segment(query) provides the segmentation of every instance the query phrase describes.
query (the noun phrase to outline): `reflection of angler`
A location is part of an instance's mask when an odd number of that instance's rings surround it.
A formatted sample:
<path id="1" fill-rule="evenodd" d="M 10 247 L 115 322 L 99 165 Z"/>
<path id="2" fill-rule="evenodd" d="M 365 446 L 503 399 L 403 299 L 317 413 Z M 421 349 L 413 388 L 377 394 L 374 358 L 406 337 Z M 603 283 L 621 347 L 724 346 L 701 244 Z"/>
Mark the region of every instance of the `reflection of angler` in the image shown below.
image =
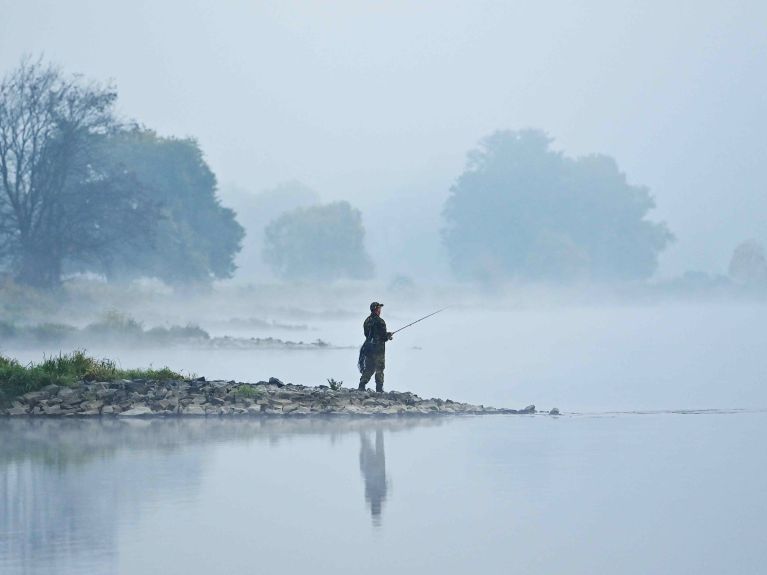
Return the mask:
<path id="1" fill-rule="evenodd" d="M 365 499 L 369 503 L 373 522 L 379 525 L 382 506 L 387 494 L 387 482 L 386 475 L 383 430 L 375 430 L 375 448 L 371 443 L 370 439 L 366 433 L 360 432 L 360 468 L 363 475 L 365 486 Z"/>

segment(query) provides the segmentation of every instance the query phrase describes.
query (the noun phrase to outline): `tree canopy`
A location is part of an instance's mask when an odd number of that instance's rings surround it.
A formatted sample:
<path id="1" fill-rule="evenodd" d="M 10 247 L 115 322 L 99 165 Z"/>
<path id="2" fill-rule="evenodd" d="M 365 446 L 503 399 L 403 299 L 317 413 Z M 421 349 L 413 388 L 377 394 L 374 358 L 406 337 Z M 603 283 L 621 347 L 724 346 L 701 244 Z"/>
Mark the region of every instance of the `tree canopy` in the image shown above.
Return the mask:
<path id="1" fill-rule="evenodd" d="M 112 89 L 84 82 L 76 77 L 66 77 L 57 67 L 26 59 L 0 82 L 0 258 L 21 283 L 44 288 L 54 287 L 59 284 L 64 263 L 73 260 L 91 263 L 103 261 L 117 245 L 139 246 L 149 238 L 159 215 L 140 182 L 123 170 L 113 170 L 100 160 L 93 143 L 116 129 L 113 111 L 116 94 Z"/>
<path id="2" fill-rule="evenodd" d="M 328 280 L 343 278 L 364 279 L 372 276 L 373 266 L 364 246 L 364 230 L 360 211 L 354 208 L 347 202 L 337 202 L 328 204 L 298 208 L 284 214 L 271 222 L 265 229 L 264 258 L 278 276 L 289 279 Z"/>
<path id="3" fill-rule="evenodd" d="M 235 188 L 227 189 L 225 196 L 228 204 L 235 209 L 238 221 L 248 230 L 248 240 L 237 256 L 238 277 L 252 279 L 261 278 L 271 275 L 269 266 L 263 261 L 264 239 L 264 230 L 269 223 L 284 213 L 299 207 L 304 207 L 321 203 L 320 195 L 313 189 L 298 181 L 293 180 L 279 184 L 272 188 L 255 193 Z"/>
<path id="4" fill-rule="evenodd" d="M 469 153 L 467 167 L 452 187 L 443 212 L 445 223 L 443 238 L 455 273 L 460 277 L 492 281 L 508 278 L 538 281 L 587 279 L 592 280 L 626 280 L 646 278 L 656 270 L 658 255 L 673 238 L 666 225 L 645 219 L 655 204 L 646 187 L 630 185 L 613 159 L 603 155 L 569 158 L 551 148 L 551 139 L 539 130 L 499 131 L 482 140 L 478 148 Z"/>
<path id="5" fill-rule="evenodd" d="M 102 139 L 101 150 L 113 166 L 122 168 L 142 183 L 161 210 L 162 217 L 158 223 L 152 244 L 142 249 L 131 248 L 118 251 L 105 270 L 109 276 L 128 278 L 142 276 L 157 277 L 172 285 L 190 282 L 206 282 L 215 278 L 230 278 L 235 270 L 234 258 L 241 246 L 245 231 L 236 220 L 234 211 L 221 205 L 217 192 L 217 181 L 196 141 L 192 139 L 164 138 L 147 129 L 134 128 L 116 133 Z"/>
<path id="6" fill-rule="evenodd" d="M 235 269 L 234 260 L 244 234 L 232 210 L 222 206 L 217 198 L 216 179 L 194 139 L 161 138 L 150 130 L 124 126 L 115 119 L 113 108 L 117 95 L 113 89 L 64 75 L 57 67 L 26 59 L 0 82 L 0 263 L 23 284 L 46 288 L 58 286 L 64 271 L 90 270 L 103 272 L 110 278 L 152 276 L 176 284 L 230 277 Z"/>

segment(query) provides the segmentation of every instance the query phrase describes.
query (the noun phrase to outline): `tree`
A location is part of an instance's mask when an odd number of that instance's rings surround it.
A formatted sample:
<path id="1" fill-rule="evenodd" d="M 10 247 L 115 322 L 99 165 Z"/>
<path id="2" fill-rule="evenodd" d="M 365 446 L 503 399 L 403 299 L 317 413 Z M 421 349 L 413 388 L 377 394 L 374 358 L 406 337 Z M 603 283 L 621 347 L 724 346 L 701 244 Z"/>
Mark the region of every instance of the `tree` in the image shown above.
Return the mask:
<path id="1" fill-rule="evenodd" d="M 124 171 L 110 172 L 96 161 L 93 145 L 97 138 L 116 129 L 112 111 L 116 95 L 112 89 L 85 83 L 77 77 L 65 77 L 56 67 L 26 59 L 0 82 L 0 258 L 13 271 L 19 283 L 46 288 L 54 287 L 60 283 L 63 263 L 68 260 L 93 261 L 104 259 L 115 244 L 141 242 L 148 236 L 156 215 L 153 205 L 138 182 Z"/>
<path id="2" fill-rule="evenodd" d="M 248 240 L 237 256 L 238 277 L 256 278 L 268 275 L 270 270 L 262 259 L 264 231 L 267 225 L 285 212 L 301 207 L 319 204 L 321 200 L 318 192 L 296 180 L 282 183 L 272 188 L 256 193 L 238 189 L 229 189 L 225 195 L 227 202 L 236 212 L 238 221 L 248 230 Z"/>
<path id="3" fill-rule="evenodd" d="M 764 247 L 758 242 L 754 240 L 749 240 L 742 243 L 736 247 L 731 258 L 728 271 L 730 278 L 739 284 L 751 287 L 762 287 L 767 286 L 767 260 Z"/>
<path id="4" fill-rule="evenodd" d="M 644 219 L 655 204 L 646 188 L 629 184 L 611 157 L 596 155 L 573 159 L 551 149 L 551 139 L 538 130 L 497 132 L 482 140 L 478 148 L 469 153 L 466 168 L 452 187 L 443 212 L 446 225 L 443 229 L 443 238 L 455 273 L 460 277 L 487 280 L 510 278 L 533 280 L 624 280 L 646 278 L 655 271 L 659 252 L 673 239 L 665 225 Z"/>
<path id="5" fill-rule="evenodd" d="M 214 279 L 231 277 L 235 270 L 234 258 L 241 246 L 245 231 L 236 220 L 234 211 L 221 205 L 217 192 L 216 178 L 205 160 L 197 142 L 192 139 L 164 138 L 149 130 L 136 127 L 109 135 L 102 140 L 100 149 L 111 166 L 131 174 L 145 186 L 152 198 L 160 207 L 163 217 L 158 223 L 153 242 L 138 249 L 130 245 L 118 250 L 110 262 L 101 269 L 112 279 L 129 279 L 141 276 L 157 277 L 172 285 L 209 282 Z"/>
<path id="6" fill-rule="evenodd" d="M 360 211 L 353 208 L 348 202 L 336 202 L 328 204 L 295 209 L 284 214 L 271 222 L 265 230 L 264 257 L 276 274 L 284 278 L 297 279 L 328 280 L 343 278 L 365 279 L 372 276 L 372 263 L 364 247 L 364 230 Z"/>

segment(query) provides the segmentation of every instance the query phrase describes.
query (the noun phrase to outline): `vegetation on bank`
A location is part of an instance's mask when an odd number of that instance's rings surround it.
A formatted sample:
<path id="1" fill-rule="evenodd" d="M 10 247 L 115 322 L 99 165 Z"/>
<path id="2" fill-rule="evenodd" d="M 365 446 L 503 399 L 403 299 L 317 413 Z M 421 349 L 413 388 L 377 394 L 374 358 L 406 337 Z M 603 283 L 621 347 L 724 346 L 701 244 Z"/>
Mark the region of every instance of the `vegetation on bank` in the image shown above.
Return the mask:
<path id="1" fill-rule="evenodd" d="M 44 323 L 33 325 L 18 324 L 0 320 L 0 339 L 10 340 L 30 344 L 44 344 L 83 341 L 116 342 L 158 344 L 168 344 L 212 339 L 204 329 L 192 324 L 182 326 L 174 325 L 167 327 L 159 326 L 145 329 L 142 323 L 127 315 L 116 311 L 109 311 L 98 320 L 82 328 L 66 324 L 52 323 Z"/>
<path id="2" fill-rule="evenodd" d="M 89 357 L 84 351 L 79 351 L 46 358 L 40 363 L 21 364 L 17 360 L 0 355 L 0 402 L 9 400 L 19 395 L 41 389 L 48 385 L 71 386 L 79 381 L 111 381 L 119 379 L 152 379 L 156 380 L 185 379 L 184 376 L 166 367 L 159 369 L 119 369 L 113 360 Z"/>

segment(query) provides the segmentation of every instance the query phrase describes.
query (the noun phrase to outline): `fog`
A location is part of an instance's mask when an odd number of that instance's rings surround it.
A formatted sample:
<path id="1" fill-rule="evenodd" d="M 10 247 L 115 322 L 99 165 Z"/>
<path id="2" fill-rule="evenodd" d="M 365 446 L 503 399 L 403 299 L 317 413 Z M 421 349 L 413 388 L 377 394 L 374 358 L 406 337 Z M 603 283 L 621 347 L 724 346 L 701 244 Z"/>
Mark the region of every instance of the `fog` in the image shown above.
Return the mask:
<path id="1" fill-rule="evenodd" d="M 394 223 L 412 204 L 423 217 L 419 224 L 435 229 L 446 192 L 463 168 L 466 153 L 482 137 L 497 129 L 541 128 L 555 138 L 556 146 L 575 156 L 597 152 L 615 157 L 631 182 L 647 185 L 657 200 L 656 219 L 667 221 L 678 240 L 661 256 L 660 276 L 672 276 L 691 270 L 721 273 L 735 245 L 751 236 L 767 242 L 763 133 L 767 130 L 765 4 L 759 1 L 715 2 L 540 2 L 532 4 L 505 2 L 335 2 L 319 4 L 300 2 L 99 2 L 80 0 L 63 3 L 39 0 L 32 2 L 3 1 L 0 25 L 0 70 L 10 70 L 24 53 L 43 53 L 69 70 L 100 80 L 113 79 L 120 93 L 119 111 L 166 134 L 197 137 L 225 192 L 235 186 L 254 193 L 296 178 L 319 192 L 325 200 L 346 199 L 363 209 L 372 249 L 385 277 L 396 273 L 406 250 L 389 255 L 390 240 L 404 231 Z M 438 243 L 429 248 L 434 258 L 439 257 Z"/>
<path id="2" fill-rule="evenodd" d="M 54 2 L 5 3 L 0 31 L 0 67 L 9 79 L 14 68 L 61 77 L 104 99 L 109 113 L 82 127 L 93 140 L 61 142 L 83 156 L 83 180 L 61 194 L 96 223 L 90 229 L 62 217 L 41 224 L 38 241 L 23 243 L 26 227 L 3 233 L 2 352 L 25 362 L 81 348 L 131 367 L 149 364 L 209 377 L 245 380 L 273 376 L 312 386 L 334 377 L 354 386 L 356 355 L 370 300 L 386 301 L 384 317 L 392 329 L 446 305 L 452 308 L 405 333 L 390 345 L 388 376 L 391 387 L 503 405 L 541 404 L 578 410 L 719 409 L 762 407 L 761 322 L 767 288 L 764 217 L 765 48 L 763 3 L 540 3 L 533 7 L 503 3 L 231 3 L 102 3 L 77 1 L 63 6 Z M 8 231 L 27 213 L 60 213 L 46 206 L 15 210 L 9 199 L 1 215 Z M 31 197 L 39 177 L 4 159 Z M 26 95 L 4 91 L 6 127 Z M 93 172 L 106 199 L 100 209 L 92 208 Z M 146 193 L 124 178 L 125 172 L 146 188 Z M 73 228 L 69 236 L 45 230 Z M 98 92 L 111 81 L 115 93 Z"/>
<path id="3" fill-rule="evenodd" d="M 759 522 L 767 509 L 758 440 L 767 430 L 767 220 L 767 99 L 767 3 L 758 1 L 390 2 L 27 1 L 0 0 L 0 411 L 55 376 L 63 386 L 136 367 L 173 370 L 145 379 L 174 378 L 357 387 L 364 320 L 380 301 L 387 331 L 406 327 L 387 342 L 384 389 L 503 408 L 537 407 L 539 413 L 415 418 L 241 417 L 91 418 L 0 417 L 0 571 L 4 573 L 205 573 L 265 566 L 267 571 L 399 572 L 576 573 L 759 573 L 765 559 Z M 58 365 L 80 365 L 76 374 L 49 371 Z"/>

